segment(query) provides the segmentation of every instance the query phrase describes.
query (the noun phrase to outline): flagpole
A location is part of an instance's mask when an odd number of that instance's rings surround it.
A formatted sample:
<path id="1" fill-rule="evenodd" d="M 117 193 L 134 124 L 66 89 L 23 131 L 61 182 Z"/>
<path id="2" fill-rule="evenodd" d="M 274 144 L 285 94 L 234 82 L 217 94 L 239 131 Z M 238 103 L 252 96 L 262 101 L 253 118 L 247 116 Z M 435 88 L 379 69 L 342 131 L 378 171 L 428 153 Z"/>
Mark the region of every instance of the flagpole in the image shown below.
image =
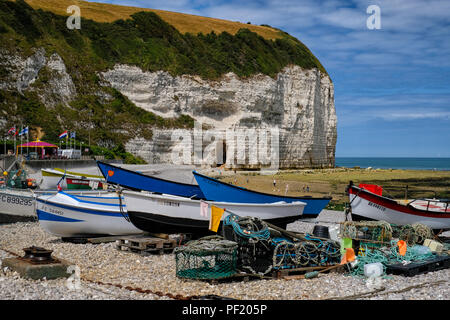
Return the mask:
<path id="1" fill-rule="evenodd" d="M 16 157 L 17 154 L 16 151 L 17 153 L 16 146 L 16 129 L 14 132 L 14 150 L 13 151 Z"/>
<path id="2" fill-rule="evenodd" d="M 29 149 L 28 145 L 29 141 L 29 129 L 27 125 L 27 132 L 26 130 L 27 136 L 27 157 L 29 154 Z"/>
<path id="3" fill-rule="evenodd" d="M 20 143 L 22 146 L 22 138 L 23 134 L 22 136 L 23 125 L 20 134 L 19 132 L 20 138 Z M 23 148 L 21 148 L 20 156 L 21 155 L 22 157 L 22 152 Z"/>

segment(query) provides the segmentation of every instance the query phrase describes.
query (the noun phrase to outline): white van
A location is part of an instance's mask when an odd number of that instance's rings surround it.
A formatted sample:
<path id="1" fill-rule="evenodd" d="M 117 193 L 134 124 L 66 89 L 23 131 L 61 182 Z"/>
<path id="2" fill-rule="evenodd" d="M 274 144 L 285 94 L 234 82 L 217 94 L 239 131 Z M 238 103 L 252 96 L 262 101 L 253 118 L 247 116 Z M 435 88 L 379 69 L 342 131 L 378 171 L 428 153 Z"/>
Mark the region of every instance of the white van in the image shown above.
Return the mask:
<path id="1" fill-rule="evenodd" d="M 58 152 L 58 156 L 62 158 L 71 159 L 80 159 L 81 157 L 81 150 L 73 149 L 59 149 Z"/>

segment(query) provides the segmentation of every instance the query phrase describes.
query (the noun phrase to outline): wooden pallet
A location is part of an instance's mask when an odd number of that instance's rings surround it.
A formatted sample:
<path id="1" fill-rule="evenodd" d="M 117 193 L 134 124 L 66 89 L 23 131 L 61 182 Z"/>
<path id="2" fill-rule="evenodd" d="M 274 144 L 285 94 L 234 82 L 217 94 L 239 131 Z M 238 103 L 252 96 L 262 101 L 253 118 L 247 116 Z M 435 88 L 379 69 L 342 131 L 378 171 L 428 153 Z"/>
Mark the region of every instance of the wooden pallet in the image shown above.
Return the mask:
<path id="1" fill-rule="evenodd" d="M 171 253 L 177 245 L 176 241 L 171 239 L 165 239 L 146 236 L 129 236 L 125 237 L 122 237 L 116 240 L 116 249 L 123 251 L 127 251 L 139 254 L 145 256 L 152 254 L 158 254 Z"/>

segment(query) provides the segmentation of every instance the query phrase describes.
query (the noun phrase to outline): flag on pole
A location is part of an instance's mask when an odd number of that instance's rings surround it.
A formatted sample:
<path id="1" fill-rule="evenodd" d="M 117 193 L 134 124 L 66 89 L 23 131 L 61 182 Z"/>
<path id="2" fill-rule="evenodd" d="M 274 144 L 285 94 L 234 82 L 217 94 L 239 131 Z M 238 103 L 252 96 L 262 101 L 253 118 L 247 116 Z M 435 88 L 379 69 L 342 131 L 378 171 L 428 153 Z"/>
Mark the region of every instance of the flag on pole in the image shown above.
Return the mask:
<path id="1" fill-rule="evenodd" d="M 22 129 L 19 134 L 19 136 L 21 136 L 25 134 L 28 134 L 28 129 L 29 131 L 28 127 L 27 125 L 27 127 Z"/>
<path id="2" fill-rule="evenodd" d="M 67 130 L 65 131 L 59 135 L 59 139 L 61 139 L 68 136 L 68 131 Z"/>
<path id="3" fill-rule="evenodd" d="M 71 140 L 73 137 L 75 140 L 76 136 L 76 132 L 71 132 L 70 135 Z"/>
<path id="4" fill-rule="evenodd" d="M 8 134 L 10 134 L 15 135 L 16 133 L 16 127 L 15 126 L 13 127 L 8 130 Z"/>

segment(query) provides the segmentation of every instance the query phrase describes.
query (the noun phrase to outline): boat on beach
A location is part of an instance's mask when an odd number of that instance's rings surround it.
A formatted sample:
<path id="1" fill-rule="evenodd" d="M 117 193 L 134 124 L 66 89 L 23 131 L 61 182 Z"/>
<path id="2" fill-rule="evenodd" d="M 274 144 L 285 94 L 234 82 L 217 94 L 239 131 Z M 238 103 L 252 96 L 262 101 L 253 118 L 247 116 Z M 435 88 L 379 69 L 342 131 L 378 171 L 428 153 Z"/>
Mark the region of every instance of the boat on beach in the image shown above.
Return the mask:
<path id="1" fill-rule="evenodd" d="M 136 227 L 129 220 L 126 206 L 115 192 L 98 192 L 97 194 L 83 195 L 76 195 L 63 192 L 39 196 L 36 200 L 36 213 L 40 226 L 47 232 L 53 235 L 64 238 L 86 238 L 90 237 L 140 234 L 144 232 Z"/>
<path id="2" fill-rule="evenodd" d="M 0 223 L 9 223 L 31 221 L 36 220 L 35 209 L 35 200 L 34 191 L 37 187 L 35 179 L 30 179 L 27 172 L 22 166 L 15 170 L 11 168 L 16 164 L 14 164 L 7 170 L 3 174 L 0 185 Z"/>
<path id="3" fill-rule="evenodd" d="M 37 221 L 36 208 L 36 197 L 47 195 L 47 196 L 56 194 L 59 190 L 40 190 L 24 189 L 4 188 L 0 188 L 0 223 L 9 223 L 33 221 Z M 88 198 L 99 195 L 101 191 L 85 190 L 74 190 L 70 191 L 65 191 L 66 193 L 83 198 Z"/>
<path id="4" fill-rule="evenodd" d="M 32 221 L 36 220 L 35 207 L 35 197 L 33 192 L 29 190 L 25 190 L 6 188 L 0 188 L 0 223 L 8 223 L 21 222 Z"/>
<path id="5" fill-rule="evenodd" d="M 199 199 L 206 199 L 198 185 L 189 184 L 177 182 L 151 176 L 148 176 L 141 173 L 129 170 L 99 161 L 96 162 L 108 184 L 119 185 L 126 188 L 137 191 L 147 191 L 156 193 L 174 195 L 184 197 Z"/>
<path id="6" fill-rule="evenodd" d="M 302 217 L 316 217 L 326 207 L 332 198 L 330 197 L 322 197 L 320 198 L 308 196 L 296 197 L 276 195 L 251 190 L 238 186 L 222 182 L 216 179 L 200 174 L 194 170 L 193 173 L 196 180 L 206 198 L 207 199 L 213 201 L 243 203 L 266 203 L 283 202 L 290 203 L 299 201 L 306 203 Z"/>
<path id="7" fill-rule="evenodd" d="M 201 200 L 197 200 L 170 195 L 163 195 L 153 194 L 146 192 L 139 192 L 124 190 L 122 191 L 127 207 L 127 211 L 131 221 L 136 227 L 147 232 L 168 233 L 180 233 L 207 234 L 211 233 L 208 229 L 210 217 L 200 215 L 201 209 Z M 213 206 L 224 209 L 239 216 L 245 216 L 256 217 L 278 226 L 285 228 L 288 223 L 291 223 L 301 218 L 306 203 L 300 202 L 294 202 L 288 203 L 284 202 L 270 203 L 235 203 L 225 202 L 205 201 L 209 207 Z"/>
<path id="8" fill-rule="evenodd" d="M 50 168 L 41 169 L 42 178 L 43 178 L 40 188 L 44 190 L 52 190 L 56 189 L 59 182 L 62 189 L 73 190 L 79 190 L 102 189 L 105 181 L 103 176 L 94 175 L 77 172 L 69 171 L 58 168 L 48 169 Z"/>
<path id="9" fill-rule="evenodd" d="M 391 224 L 402 225 L 411 225 L 417 223 L 424 224 L 435 230 L 450 230 L 450 200 L 428 199 L 396 200 L 383 196 L 381 187 L 374 185 L 366 185 L 362 184 L 355 186 L 351 181 L 347 188 L 347 192 L 349 196 L 351 214 L 352 220 L 382 220 Z"/>

